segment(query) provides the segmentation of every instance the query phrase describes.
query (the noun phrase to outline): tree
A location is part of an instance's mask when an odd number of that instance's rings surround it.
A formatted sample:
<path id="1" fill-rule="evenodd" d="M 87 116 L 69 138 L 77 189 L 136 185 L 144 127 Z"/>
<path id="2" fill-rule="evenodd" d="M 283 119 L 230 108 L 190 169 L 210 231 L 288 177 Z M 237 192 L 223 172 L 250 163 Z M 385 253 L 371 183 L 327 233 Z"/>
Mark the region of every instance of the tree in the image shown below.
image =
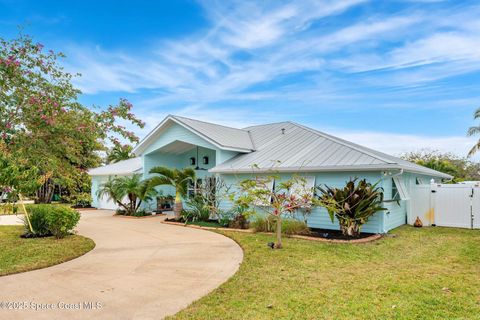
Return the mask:
<path id="1" fill-rule="evenodd" d="M 121 99 L 117 105 L 111 105 L 105 110 L 94 108 L 88 108 L 78 102 L 78 96 L 81 92 L 71 84 L 73 75 L 64 71 L 59 62 L 65 55 L 51 51 L 45 51 L 42 44 L 33 42 L 32 38 L 20 34 L 18 38 L 8 41 L 0 38 L 0 140 L 3 146 L 3 151 L 9 157 L 23 162 L 25 167 L 35 169 L 41 184 L 34 194 L 36 202 L 51 202 L 55 185 L 61 185 L 74 191 L 82 186 L 89 185 L 86 169 L 100 165 L 99 151 L 104 151 L 107 142 L 120 147 L 120 139 L 125 139 L 133 143 L 139 141 L 135 134 L 116 122 L 121 119 L 140 127 L 145 125 L 131 113 L 132 106 L 126 99 Z M 4 185 L 6 181 L 0 181 L 0 185 Z M 22 178 L 19 174 L 18 179 Z"/>
<path id="2" fill-rule="evenodd" d="M 109 178 L 109 180 L 100 186 L 100 188 L 96 194 L 100 197 L 106 195 L 124 209 L 126 215 L 133 215 L 140 209 L 142 202 L 149 201 L 155 196 L 156 192 L 154 188 L 146 181 L 141 180 L 142 174 L 135 174 L 129 178 L 129 176 L 113 178 Z M 128 202 L 123 202 L 124 198 L 128 199 Z"/>
<path id="3" fill-rule="evenodd" d="M 114 163 L 121 161 L 130 159 L 135 157 L 135 156 L 132 152 L 133 148 L 131 145 L 125 144 L 123 145 L 117 145 L 113 146 L 107 154 L 107 164 Z"/>
<path id="4" fill-rule="evenodd" d="M 472 161 L 467 158 L 461 157 L 451 153 L 442 153 L 436 150 L 424 149 L 418 151 L 406 153 L 400 156 L 402 159 L 439 171 L 452 175 L 454 177 L 452 182 L 458 182 L 468 180 L 480 180 L 480 164 Z"/>
<path id="5" fill-rule="evenodd" d="M 383 190 L 375 184 L 368 183 L 365 179 L 358 181 L 357 177 L 347 182 L 345 188 L 319 187 L 321 194 L 319 197 L 319 205 L 326 208 L 333 223 L 335 217 L 337 218 L 343 235 L 354 237 L 359 237 L 361 226 L 367 222 L 369 218 L 377 212 L 387 209 L 382 207 L 383 197 Z"/>
<path id="6" fill-rule="evenodd" d="M 192 168 L 176 169 L 177 168 L 171 169 L 166 167 L 162 167 L 158 166 L 160 167 L 155 167 L 150 170 L 150 174 L 157 174 L 160 176 L 155 176 L 149 179 L 149 182 L 152 187 L 163 185 L 167 185 L 175 187 L 175 202 L 174 207 L 175 219 L 179 220 L 183 209 L 182 198 L 187 195 L 188 187 L 188 183 L 191 181 L 195 181 L 195 172 Z"/>
<path id="7" fill-rule="evenodd" d="M 282 240 L 282 219 L 287 215 L 291 215 L 297 210 L 303 208 L 307 208 L 311 209 L 315 204 L 313 188 L 308 187 L 305 178 L 298 176 L 294 176 L 290 179 L 276 184 L 275 188 L 271 187 L 274 181 L 279 181 L 278 177 L 274 175 L 269 175 L 265 177 L 258 176 L 253 179 L 248 179 L 242 180 L 239 184 L 238 197 L 234 200 L 236 204 L 241 207 L 248 207 L 252 209 L 259 209 L 272 216 L 276 222 L 276 239 L 275 248 L 279 249 L 283 247 Z M 232 200 L 236 196 L 232 194 Z M 299 189 L 303 191 L 298 193 Z"/>
<path id="8" fill-rule="evenodd" d="M 467 134 L 469 136 L 474 136 L 480 134 L 480 126 L 473 126 L 468 129 Z M 480 138 L 476 143 L 470 150 L 468 154 L 468 157 L 470 157 L 477 153 L 480 149 Z M 480 108 L 477 108 L 474 113 L 474 120 L 476 120 L 480 119 Z"/>

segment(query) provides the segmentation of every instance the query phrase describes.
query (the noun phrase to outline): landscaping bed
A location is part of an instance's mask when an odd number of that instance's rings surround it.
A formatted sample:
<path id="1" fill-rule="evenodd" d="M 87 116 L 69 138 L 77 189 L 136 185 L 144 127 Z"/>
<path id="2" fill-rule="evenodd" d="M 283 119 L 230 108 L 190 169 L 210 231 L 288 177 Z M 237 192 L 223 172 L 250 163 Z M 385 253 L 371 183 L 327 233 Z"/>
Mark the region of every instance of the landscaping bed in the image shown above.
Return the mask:
<path id="1" fill-rule="evenodd" d="M 244 251 L 244 259 L 238 272 L 224 284 L 170 319 L 464 319 L 478 318 L 480 289 L 478 275 L 480 271 L 480 231 L 448 228 L 417 228 L 403 226 L 394 230 L 395 237 L 385 237 L 380 240 L 362 245 L 319 243 L 292 238 L 284 238 L 284 249 L 272 250 L 265 245 L 271 241 L 271 235 L 259 233 L 220 232 L 239 243 Z"/>
<path id="2" fill-rule="evenodd" d="M 360 233 L 360 235 L 359 236 L 354 238 L 343 235 L 341 231 L 339 230 L 322 229 L 314 228 L 310 228 L 309 231 L 308 236 L 312 237 L 325 239 L 332 240 L 344 240 L 348 241 L 368 238 L 373 236 L 376 234 L 370 233 Z"/>
<path id="3" fill-rule="evenodd" d="M 69 235 L 62 239 L 56 239 L 53 237 L 46 237 L 26 239 L 20 237 L 24 232 L 24 226 L 0 226 L 0 276 L 43 268 L 64 262 L 80 256 L 91 250 L 96 246 L 92 239 L 77 235 Z"/>
<path id="4" fill-rule="evenodd" d="M 343 236 L 340 231 L 336 230 L 320 229 L 310 229 L 313 231 L 303 234 L 296 234 L 284 235 L 288 237 L 306 240 L 339 243 L 364 243 L 380 239 L 382 236 L 381 234 L 361 233 L 360 237 L 354 238 Z M 162 223 L 180 226 L 217 231 L 227 231 L 253 233 L 257 232 L 253 229 L 241 229 L 225 227 L 214 220 L 208 221 L 184 222 L 173 219 L 165 219 Z M 258 232 L 256 233 L 272 234 L 272 232 L 263 232 Z"/>

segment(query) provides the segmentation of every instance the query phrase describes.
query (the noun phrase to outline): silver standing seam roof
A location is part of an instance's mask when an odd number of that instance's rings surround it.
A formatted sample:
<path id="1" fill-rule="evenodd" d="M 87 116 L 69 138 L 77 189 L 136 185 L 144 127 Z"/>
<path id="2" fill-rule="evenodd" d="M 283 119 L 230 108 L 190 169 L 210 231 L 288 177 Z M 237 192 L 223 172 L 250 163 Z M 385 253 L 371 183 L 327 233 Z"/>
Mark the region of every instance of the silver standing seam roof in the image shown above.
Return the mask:
<path id="1" fill-rule="evenodd" d="M 99 176 L 120 175 L 128 175 L 141 172 L 143 166 L 142 163 L 142 158 L 138 157 L 131 159 L 125 160 L 95 168 L 88 171 L 88 174 L 92 176 Z"/>
<path id="2" fill-rule="evenodd" d="M 240 173 L 263 172 L 272 170 L 280 172 L 307 172 L 340 171 L 379 170 L 395 169 L 451 179 L 450 175 L 418 165 L 384 153 L 370 149 L 316 130 L 293 122 L 282 122 L 248 127 L 243 129 L 249 132 L 256 150 L 246 154 L 240 154 L 208 171 L 216 173 Z"/>
<path id="3" fill-rule="evenodd" d="M 284 122 L 253 126 L 241 129 L 224 126 L 178 116 L 169 115 L 133 149 L 136 155 L 140 155 L 172 122 L 180 125 L 208 141 L 220 149 L 239 152 L 239 154 L 209 170 L 213 173 L 243 173 L 275 171 L 282 172 L 311 172 L 334 171 L 376 171 L 396 169 L 438 177 L 451 179 L 450 175 L 415 164 L 401 159 L 333 136 L 293 122 Z M 124 167 L 139 167 L 126 164 L 119 163 L 91 170 L 90 175 L 102 175 L 106 172 L 122 171 Z M 138 161 L 141 170 L 141 161 L 130 159 L 129 161 Z"/>

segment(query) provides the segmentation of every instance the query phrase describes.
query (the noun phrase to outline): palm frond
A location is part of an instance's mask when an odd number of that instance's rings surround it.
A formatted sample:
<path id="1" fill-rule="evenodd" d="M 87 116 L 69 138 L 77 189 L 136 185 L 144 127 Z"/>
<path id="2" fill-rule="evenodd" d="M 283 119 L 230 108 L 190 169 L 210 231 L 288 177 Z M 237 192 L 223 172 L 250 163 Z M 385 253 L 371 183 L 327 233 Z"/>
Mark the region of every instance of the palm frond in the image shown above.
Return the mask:
<path id="1" fill-rule="evenodd" d="M 477 153 L 480 149 L 480 140 L 469 150 L 471 151 L 469 151 L 467 156 L 470 157 Z"/>
<path id="2" fill-rule="evenodd" d="M 469 128 L 467 132 L 467 135 L 470 136 L 476 135 L 480 133 L 480 126 L 473 126 Z"/>
<path id="3" fill-rule="evenodd" d="M 152 178 L 148 179 L 148 182 L 151 187 L 155 187 L 163 185 L 172 185 L 172 180 L 164 176 L 156 176 L 154 177 L 150 177 Z"/>
<path id="4" fill-rule="evenodd" d="M 152 174 L 158 174 L 167 177 L 172 180 L 176 179 L 175 178 L 175 170 L 179 170 L 177 169 L 171 169 L 166 167 L 159 166 L 155 167 L 154 167 L 148 172 Z"/>

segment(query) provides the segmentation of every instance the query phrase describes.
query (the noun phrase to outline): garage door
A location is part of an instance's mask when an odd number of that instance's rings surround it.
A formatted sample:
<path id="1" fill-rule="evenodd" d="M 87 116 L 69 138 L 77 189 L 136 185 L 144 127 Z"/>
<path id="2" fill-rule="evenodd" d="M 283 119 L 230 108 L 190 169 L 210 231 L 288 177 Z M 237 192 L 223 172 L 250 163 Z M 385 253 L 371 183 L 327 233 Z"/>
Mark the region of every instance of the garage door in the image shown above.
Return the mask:
<path id="1" fill-rule="evenodd" d="M 98 199 L 98 207 L 99 209 L 103 209 L 116 210 L 118 207 L 118 205 L 106 195 L 102 195 L 104 196 Z"/>

